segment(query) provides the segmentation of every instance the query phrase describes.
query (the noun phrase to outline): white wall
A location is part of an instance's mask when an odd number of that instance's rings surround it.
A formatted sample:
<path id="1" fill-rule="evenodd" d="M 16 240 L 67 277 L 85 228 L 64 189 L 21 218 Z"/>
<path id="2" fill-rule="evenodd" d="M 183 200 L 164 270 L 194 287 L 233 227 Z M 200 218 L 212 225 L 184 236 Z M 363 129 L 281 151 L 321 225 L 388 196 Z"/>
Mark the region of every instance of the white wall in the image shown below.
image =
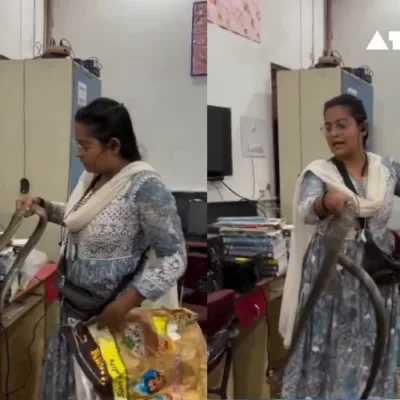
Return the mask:
<path id="1" fill-rule="evenodd" d="M 388 35 L 389 30 L 400 31 L 400 2 L 396 0 L 368 0 L 368 7 L 364 0 L 334 0 L 333 5 L 333 48 L 339 51 L 346 65 L 354 67 L 368 65 L 373 73 L 374 99 L 374 139 L 375 151 L 383 155 L 391 156 L 400 161 L 400 145 L 399 106 L 400 102 L 399 77 L 400 51 L 367 51 L 366 47 L 376 31 L 379 30 L 382 36 L 387 42 L 389 49 L 391 45 Z M 395 202 L 392 224 L 396 228 L 400 228 L 400 200 Z"/>
<path id="2" fill-rule="evenodd" d="M 43 43 L 44 35 L 44 0 L 0 0 L 0 54 L 15 59 L 30 58 L 37 55 L 36 42 Z"/>
<path id="3" fill-rule="evenodd" d="M 206 190 L 206 98 L 207 82 L 205 77 L 191 78 L 190 73 L 192 0 L 95 0 L 88 1 L 76 0 L 55 0 L 54 31 L 55 39 L 67 38 L 72 45 L 76 57 L 98 57 L 103 67 L 102 71 L 103 95 L 110 96 L 124 103 L 129 109 L 133 118 L 135 131 L 139 141 L 144 147 L 149 161 L 158 169 L 172 189 L 197 190 Z"/>
<path id="4" fill-rule="evenodd" d="M 324 0 L 306 0 L 296 1 L 292 0 L 266 1 L 262 0 L 262 43 L 258 44 L 220 28 L 214 24 L 208 23 L 208 77 L 207 100 L 208 104 L 232 108 L 233 162 L 233 176 L 225 180 L 227 185 L 244 197 L 250 198 L 253 194 L 252 163 L 250 158 L 243 158 L 241 154 L 239 124 L 241 116 L 249 116 L 261 119 L 267 122 L 268 129 L 265 133 L 265 142 L 271 152 L 266 159 L 254 159 L 256 188 L 255 199 L 259 194 L 259 190 L 264 190 L 267 183 L 274 184 L 274 172 L 272 150 L 271 115 L 271 93 L 270 66 L 271 62 L 293 69 L 307 68 L 311 65 L 310 55 L 313 51 L 317 59 L 322 53 L 324 38 Z M 224 200 L 237 200 L 239 199 L 221 184 L 217 184 L 220 194 L 214 184 L 208 184 L 208 201 L 221 201 L 221 195 Z"/>
<path id="5" fill-rule="evenodd" d="M 373 73 L 374 99 L 374 143 L 377 151 L 385 155 L 396 156 L 400 161 L 400 148 L 398 111 L 400 102 L 400 92 L 398 88 L 400 55 L 400 51 L 367 51 L 366 46 L 378 29 L 390 48 L 392 43 L 388 40 L 388 30 L 400 30 L 399 20 L 400 16 L 400 2 L 395 0 L 369 0 L 366 8 L 364 0 L 334 0 L 333 5 L 333 47 L 339 51 L 343 58 L 345 65 L 354 67 L 368 65 Z M 363 22 L 355 24 L 350 22 L 356 19 Z"/>

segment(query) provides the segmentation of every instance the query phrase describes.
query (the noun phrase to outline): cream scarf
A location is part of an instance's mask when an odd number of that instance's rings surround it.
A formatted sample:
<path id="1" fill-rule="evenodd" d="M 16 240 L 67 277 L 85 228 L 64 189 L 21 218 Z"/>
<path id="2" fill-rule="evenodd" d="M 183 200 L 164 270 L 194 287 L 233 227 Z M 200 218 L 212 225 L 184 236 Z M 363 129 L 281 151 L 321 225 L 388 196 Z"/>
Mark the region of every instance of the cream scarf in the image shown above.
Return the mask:
<path id="1" fill-rule="evenodd" d="M 361 217 L 370 217 L 380 208 L 385 196 L 387 177 L 387 171 L 383 165 L 381 157 L 372 153 L 367 153 L 368 159 L 367 193 L 365 199 L 356 196 L 341 182 L 340 175 L 333 163 L 327 160 L 317 160 L 310 163 L 298 177 L 296 184 L 293 202 L 293 209 L 294 229 L 292 233 L 290 251 L 290 257 L 285 282 L 279 324 L 279 330 L 284 340 L 284 344 L 287 348 L 290 346 L 296 317 L 298 309 L 298 305 L 302 275 L 302 265 L 304 256 L 311 239 L 317 230 L 317 225 L 305 225 L 303 216 L 298 212 L 298 204 L 300 189 L 304 176 L 307 171 L 311 171 L 323 181 L 329 189 L 336 190 L 353 197 L 358 207 L 358 215 Z"/>
<path id="2" fill-rule="evenodd" d="M 64 222 L 69 231 L 74 233 L 80 231 L 102 212 L 126 187 L 131 181 L 133 176 L 142 171 L 147 171 L 156 172 L 156 170 L 146 162 L 139 161 L 131 163 L 126 166 L 116 175 L 95 192 L 83 205 L 76 210 L 74 210 L 75 205 L 81 200 L 95 176 L 94 174 L 84 171 L 79 180 L 77 185 L 73 191 L 66 206 L 65 217 Z M 142 307 L 149 308 L 157 308 L 162 307 L 175 308 L 179 307 L 178 294 L 177 286 L 175 285 L 161 298 L 155 302 L 151 302 L 147 300 L 142 304 Z M 150 250 L 146 265 L 144 266 L 158 262 L 154 250 Z"/>

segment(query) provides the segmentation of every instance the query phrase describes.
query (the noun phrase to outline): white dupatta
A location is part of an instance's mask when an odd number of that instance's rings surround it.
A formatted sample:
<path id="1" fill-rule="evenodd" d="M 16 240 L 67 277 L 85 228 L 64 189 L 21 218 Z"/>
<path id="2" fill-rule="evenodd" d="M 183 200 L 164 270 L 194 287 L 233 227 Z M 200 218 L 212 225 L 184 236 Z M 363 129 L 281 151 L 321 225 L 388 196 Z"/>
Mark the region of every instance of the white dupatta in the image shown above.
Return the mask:
<path id="1" fill-rule="evenodd" d="M 365 199 L 357 196 L 344 185 L 341 180 L 340 175 L 333 163 L 328 160 L 317 160 L 310 163 L 298 177 L 296 184 L 293 202 L 293 208 L 294 228 L 291 239 L 290 254 L 289 262 L 285 282 L 279 324 L 279 330 L 284 340 L 284 344 L 286 348 L 290 347 L 296 317 L 297 313 L 302 275 L 302 265 L 304 256 L 311 239 L 315 233 L 317 226 L 305 224 L 303 216 L 299 213 L 298 206 L 301 185 L 307 171 L 313 172 L 316 176 L 324 182 L 328 189 L 336 190 L 354 198 L 358 208 L 358 215 L 361 217 L 370 217 L 380 208 L 385 196 L 387 179 L 387 171 L 382 164 L 382 157 L 373 153 L 367 153 L 368 159 L 367 193 Z"/>
<path id="2" fill-rule="evenodd" d="M 90 223 L 95 218 L 99 215 L 99 213 L 111 203 L 115 197 L 119 195 L 126 187 L 130 183 L 133 176 L 142 171 L 151 171 L 155 172 L 155 169 L 146 162 L 139 161 L 131 163 L 126 166 L 110 180 L 101 187 L 80 207 L 76 210 L 73 209 L 77 203 L 84 195 L 96 175 L 84 171 L 70 197 L 66 207 L 64 223 L 70 232 L 78 232 Z M 151 309 L 163 307 L 170 308 L 179 308 L 179 302 L 177 285 L 174 285 L 171 289 L 155 302 L 147 300 L 142 303 L 142 307 Z M 151 264 L 157 262 L 155 251 L 151 249 L 146 264 Z"/>

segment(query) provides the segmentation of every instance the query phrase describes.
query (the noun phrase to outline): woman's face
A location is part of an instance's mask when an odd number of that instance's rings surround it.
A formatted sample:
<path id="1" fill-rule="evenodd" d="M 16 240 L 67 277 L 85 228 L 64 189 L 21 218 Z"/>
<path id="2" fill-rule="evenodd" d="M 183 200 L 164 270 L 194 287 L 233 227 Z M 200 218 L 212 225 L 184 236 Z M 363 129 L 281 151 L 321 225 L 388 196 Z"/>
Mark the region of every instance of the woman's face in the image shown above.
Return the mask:
<path id="1" fill-rule="evenodd" d="M 106 173 L 110 164 L 110 158 L 111 156 L 110 151 L 95 138 L 91 134 L 91 129 L 89 126 L 77 122 L 75 125 L 75 136 L 77 152 L 77 156 L 80 160 L 87 171 L 93 173 Z"/>
<path id="2" fill-rule="evenodd" d="M 358 124 L 345 107 L 340 106 L 336 106 L 328 109 L 325 113 L 324 117 L 325 121 L 324 126 L 324 130 L 328 144 L 332 153 L 339 158 L 347 158 L 358 152 L 362 149 L 362 145 L 363 135 Z"/>

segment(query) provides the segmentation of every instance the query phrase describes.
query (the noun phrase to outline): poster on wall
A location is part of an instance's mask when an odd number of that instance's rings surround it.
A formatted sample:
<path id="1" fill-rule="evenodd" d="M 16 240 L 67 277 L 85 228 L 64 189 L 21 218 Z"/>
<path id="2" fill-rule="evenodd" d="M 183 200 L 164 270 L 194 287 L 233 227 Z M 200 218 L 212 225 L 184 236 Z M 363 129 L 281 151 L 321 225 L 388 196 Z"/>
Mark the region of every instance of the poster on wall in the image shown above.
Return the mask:
<path id="1" fill-rule="evenodd" d="M 228 30 L 234 33 L 238 34 L 258 43 L 261 43 L 261 0 L 208 0 L 207 13 L 207 17 L 208 21 Z"/>
<path id="2" fill-rule="evenodd" d="M 191 63 L 191 76 L 205 76 L 207 73 L 207 1 L 201 1 L 193 3 L 192 30 L 192 40 Z"/>

